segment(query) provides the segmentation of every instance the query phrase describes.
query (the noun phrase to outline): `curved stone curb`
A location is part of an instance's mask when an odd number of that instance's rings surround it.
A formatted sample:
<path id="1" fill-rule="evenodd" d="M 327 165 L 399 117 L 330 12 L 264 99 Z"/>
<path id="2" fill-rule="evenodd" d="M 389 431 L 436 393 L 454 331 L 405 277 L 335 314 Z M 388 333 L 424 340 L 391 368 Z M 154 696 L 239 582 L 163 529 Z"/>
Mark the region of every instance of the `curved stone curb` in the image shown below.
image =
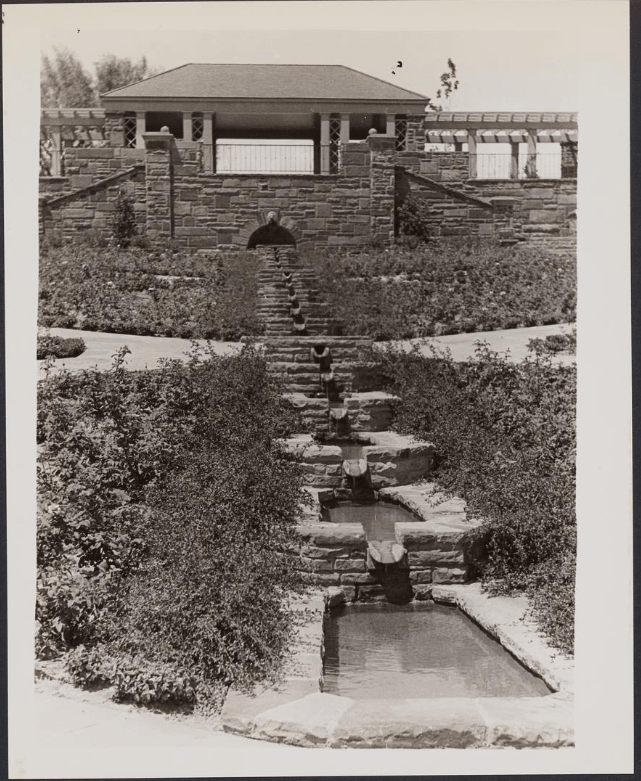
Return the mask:
<path id="1" fill-rule="evenodd" d="M 254 696 L 231 693 L 222 711 L 222 729 L 256 739 L 283 742 L 304 747 L 359 748 L 470 748 L 508 747 L 516 748 L 565 747 L 574 745 L 572 661 L 555 653 L 526 618 L 527 602 L 524 598 L 492 597 L 482 592 L 479 584 L 449 586 L 430 586 L 430 595 L 436 601 L 456 605 L 511 651 L 525 666 L 542 677 L 554 693 L 543 697 L 515 697 L 356 700 L 319 691 L 319 681 L 312 675 L 289 679 L 275 688 L 263 690 Z M 294 651 L 293 658 L 309 653 L 314 633 L 318 631 L 318 606 L 316 602 L 312 621 L 306 625 L 307 642 Z M 324 595 L 328 605 L 335 606 L 346 600 L 340 589 L 332 589 Z"/>

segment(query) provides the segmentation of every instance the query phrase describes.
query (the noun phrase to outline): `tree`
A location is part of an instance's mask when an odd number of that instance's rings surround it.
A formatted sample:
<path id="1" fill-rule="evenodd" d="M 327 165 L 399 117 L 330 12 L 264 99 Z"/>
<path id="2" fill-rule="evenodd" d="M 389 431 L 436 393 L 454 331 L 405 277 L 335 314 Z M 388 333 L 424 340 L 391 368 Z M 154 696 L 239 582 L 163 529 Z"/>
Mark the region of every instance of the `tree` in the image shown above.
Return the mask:
<path id="1" fill-rule="evenodd" d="M 99 62 L 95 63 L 96 77 L 96 86 L 97 94 L 100 95 L 123 86 L 136 82 L 154 75 L 159 71 L 150 68 L 144 55 L 139 62 L 133 62 L 127 58 L 119 58 L 112 54 L 103 56 Z"/>
<path id="2" fill-rule="evenodd" d="M 448 109 L 449 107 L 449 99 L 453 91 L 458 89 L 459 83 L 457 76 L 455 63 L 449 57 L 447 61 L 448 70 L 441 75 L 440 80 L 441 85 L 436 94 L 436 98 L 440 100 L 444 98 L 448 100 Z M 435 104 L 432 100 L 428 98 L 428 108 L 434 111 L 442 111 L 444 107 L 440 104 Z"/>
<path id="3" fill-rule="evenodd" d="M 41 85 L 41 106 L 46 107 L 91 107 L 97 105 L 97 98 L 94 88 L 91 74 L 86 71 L 80 61 L 67 49 L 60 49 L 54 48 L 54 55 L 51 59 L 44 54 L 42 58 Z"/>

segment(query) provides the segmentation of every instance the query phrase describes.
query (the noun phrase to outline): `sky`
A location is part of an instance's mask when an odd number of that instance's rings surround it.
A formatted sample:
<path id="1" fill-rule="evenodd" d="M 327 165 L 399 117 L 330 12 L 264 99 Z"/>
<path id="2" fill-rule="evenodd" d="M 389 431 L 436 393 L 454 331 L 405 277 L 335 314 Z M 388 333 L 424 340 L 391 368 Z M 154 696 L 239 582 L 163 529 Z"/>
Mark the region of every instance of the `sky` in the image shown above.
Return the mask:
<path id="1" fill-rule="evenodd" d="M 152 68 L 170 69 L 188 62 L 344 64 L 433 98 L 449 57 L 456 63 L 460 85 L 449 106 L 452 110 L 519 111 L 578 111 L 577 70 L 580 44 L 571 14 L 562 10 L 573 3 L 487 2 L 474 12 L 464 2 L 396 2 L 197 3 L 109 4 L 110 9 L 94 4 L 49 7 L 39 6 L 41 52 L 51 55 L 55 47 L 70 49 L 89 70 L 104 53 L 137 60 L 144 55 Z"/>

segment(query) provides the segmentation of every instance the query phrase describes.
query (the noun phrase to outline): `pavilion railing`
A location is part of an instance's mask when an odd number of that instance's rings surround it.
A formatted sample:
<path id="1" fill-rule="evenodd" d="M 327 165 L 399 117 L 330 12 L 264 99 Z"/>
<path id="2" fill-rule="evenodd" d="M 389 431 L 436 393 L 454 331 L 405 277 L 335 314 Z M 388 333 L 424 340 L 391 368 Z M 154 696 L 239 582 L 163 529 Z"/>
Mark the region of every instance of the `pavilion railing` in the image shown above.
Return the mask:
<path id="1" fill-rule="evenodd" d="M 219 174 L 304 174 L 337 173 L 341 168 L 340 148 L 336 149 L 334 145 L 290 144 L 258 144 L 244 143 L 234 144 L 216 143 L 215 148 L 215 164 L 212 169 Z M 204 159 L 204 166 L 207 170 L 209 160 Z"/>

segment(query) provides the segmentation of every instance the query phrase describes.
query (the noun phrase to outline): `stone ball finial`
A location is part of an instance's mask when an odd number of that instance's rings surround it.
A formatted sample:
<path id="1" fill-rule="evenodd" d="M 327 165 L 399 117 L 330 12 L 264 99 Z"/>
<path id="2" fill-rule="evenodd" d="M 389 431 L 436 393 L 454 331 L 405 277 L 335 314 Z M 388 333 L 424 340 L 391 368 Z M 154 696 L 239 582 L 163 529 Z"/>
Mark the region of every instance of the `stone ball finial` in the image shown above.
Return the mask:
<path id="1" fill-rule="evenodd" d="M 278 214 L 274 211 L 270 211 L 267 215 L 267 219 L 268 223 L 278 224 Z"/>
<path id="2" fill-rule="evenodd" d="M 160 132 L 165 133 L 169 133 L 170 131 L 169 127 L 165 125 L 166 126 L 162 126 Z"/>
<path id="3" fill-rule="evenodd" d="M 368 136 L 371 136 L 377 134 L 378 131 L 374 128 L 370 128 L 370 129 L 368 132 Z"/>

